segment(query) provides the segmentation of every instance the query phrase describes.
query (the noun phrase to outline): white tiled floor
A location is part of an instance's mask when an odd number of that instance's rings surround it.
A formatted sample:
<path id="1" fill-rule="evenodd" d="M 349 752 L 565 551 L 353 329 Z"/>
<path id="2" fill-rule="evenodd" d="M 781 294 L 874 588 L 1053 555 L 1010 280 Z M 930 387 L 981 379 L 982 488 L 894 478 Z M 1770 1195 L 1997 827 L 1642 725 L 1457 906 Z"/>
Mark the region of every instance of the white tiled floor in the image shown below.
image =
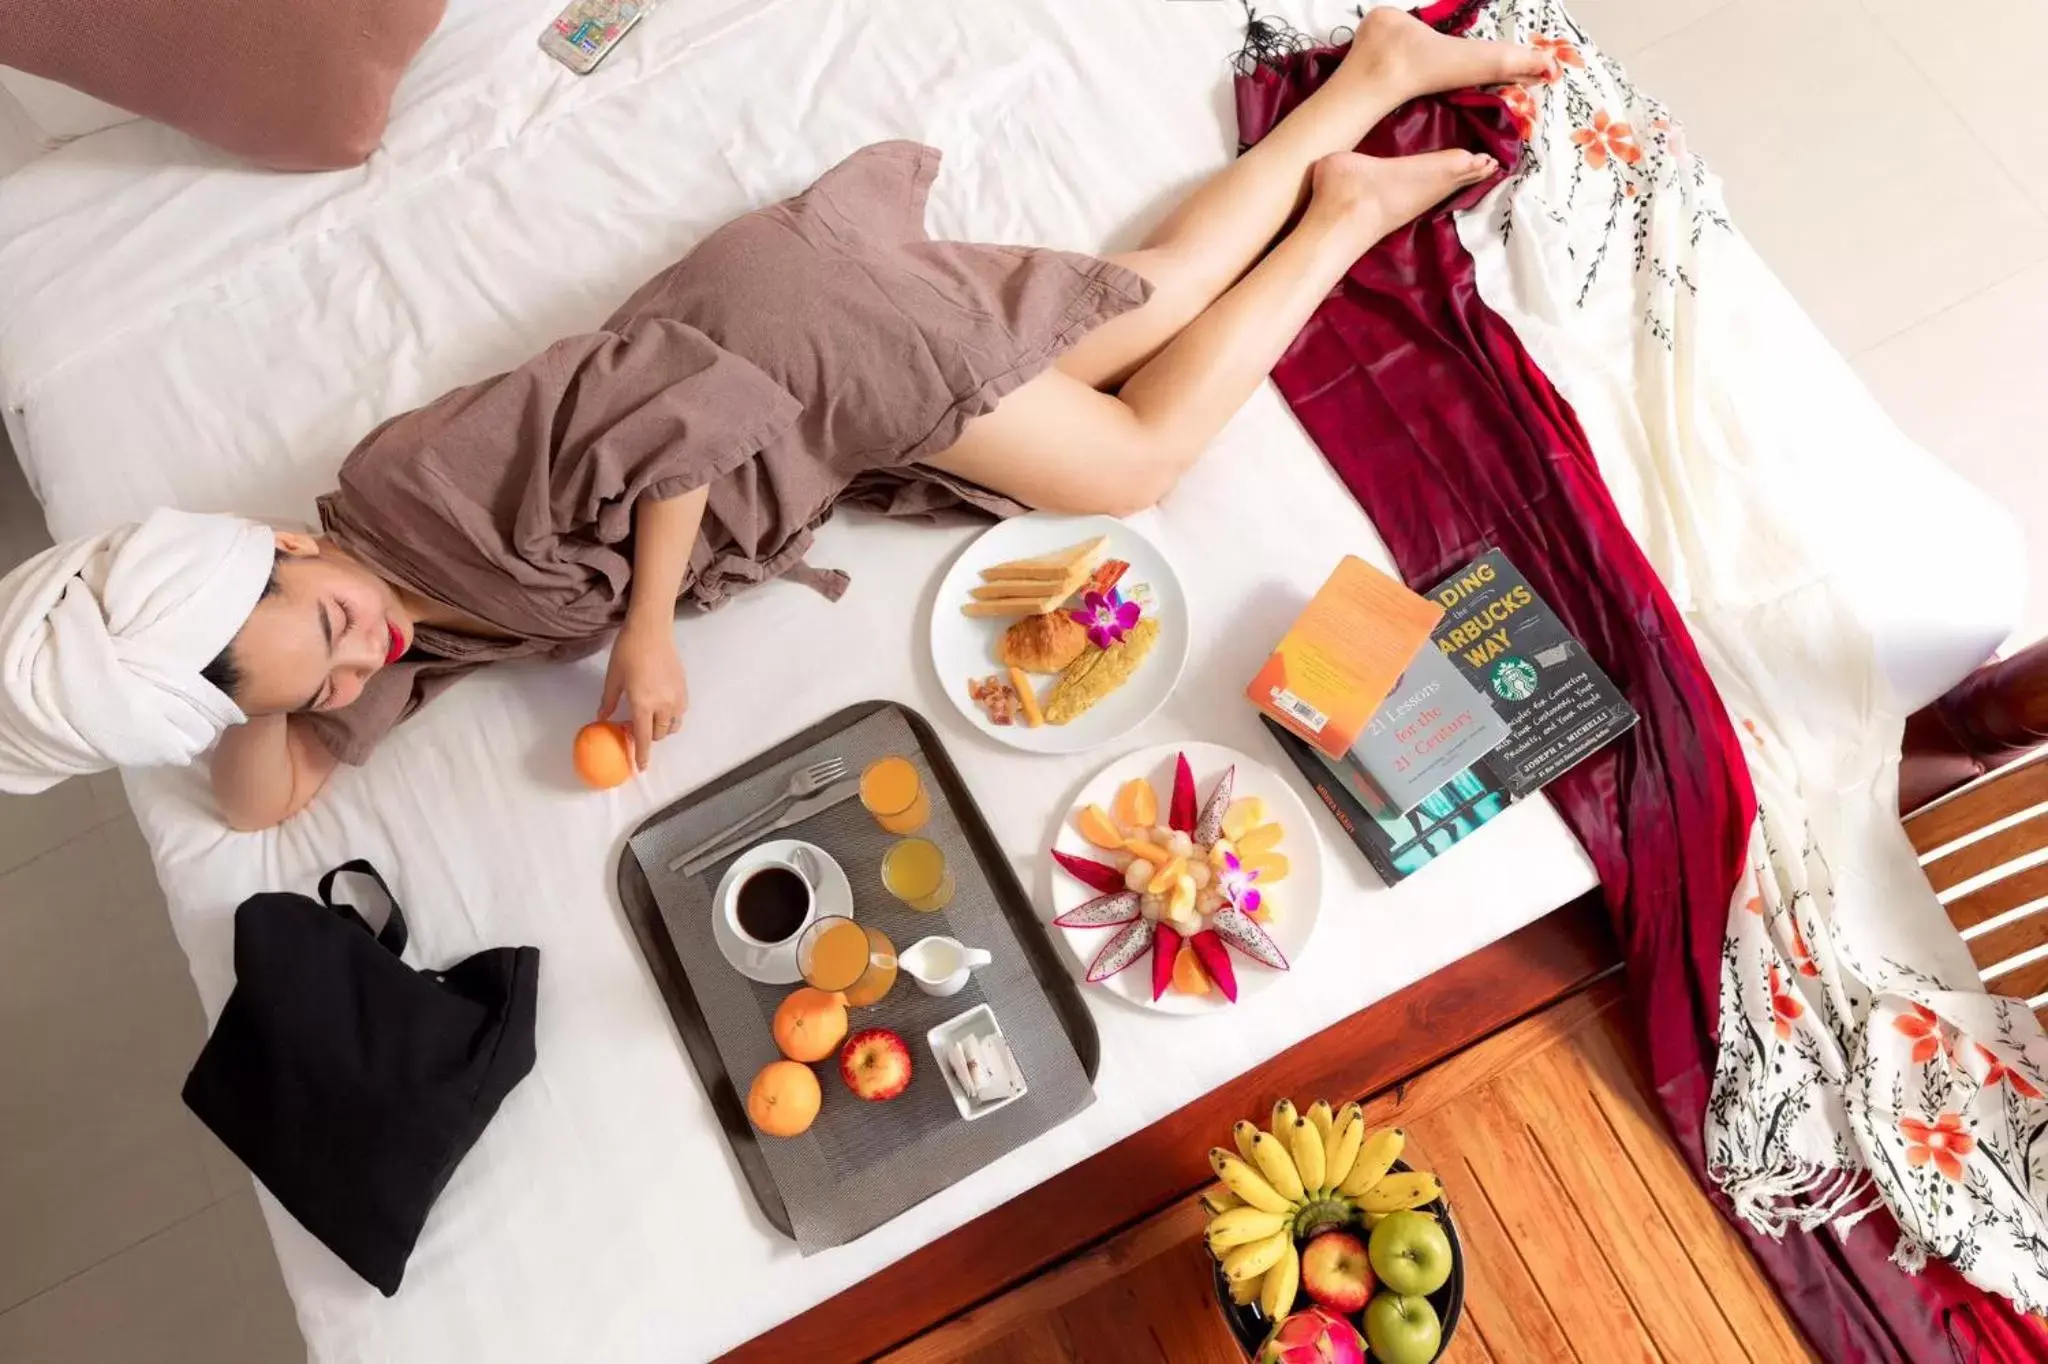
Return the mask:
<path id="1" fill-rule="evenodd" d="M 1688 123 L 1690 139 L 1723 173 L 1738 223 L 1907 430 L 2022 517 L 2037 553 L 2024 640 L 2048 628 L 2048 173 L 2033 158 L 2032 57 L 2048 44 L 2048 0 L 2011 0 L 1993 24 L 1954 22 L 1903 0 L 1578 0 L 1579 17 Z M 303 1352 L 247 1178 L 181 1108 L 177 1089 L 203 1035 L 203 1019 L 116 780 L 73 782 L 39 798 L 0 797 L 0 1364 L 146 1364 L 150 1361 L 271 1364 Z M 12 461 L 0 452 L 0 572 L 46 542 Z"/>

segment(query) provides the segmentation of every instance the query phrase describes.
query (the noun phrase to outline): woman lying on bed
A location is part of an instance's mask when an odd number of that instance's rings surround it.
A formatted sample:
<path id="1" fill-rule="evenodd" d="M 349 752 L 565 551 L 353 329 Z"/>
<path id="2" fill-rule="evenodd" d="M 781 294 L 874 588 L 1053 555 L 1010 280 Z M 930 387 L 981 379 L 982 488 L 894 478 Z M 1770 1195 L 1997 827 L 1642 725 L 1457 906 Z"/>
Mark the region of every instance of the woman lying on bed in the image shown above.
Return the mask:
<path id="1" fill-rule="evenodd" d="M 928 242 L 921 224 L 937 154 L 908 142 L 858 151 L 797 198 L 737 219 L 640 290 L 600 331 L 562 341 L 519 369 L 447 395 L 372 432 L 345 460 L 337 490 L 320 500 L 321 535 L 291 534 L 231 517 L 159 512 L 141 524 L 51 550 L 0 581 L 0 790 L 31 790 L 108 766 L 189 762 L 218 738 L 211 776 L 224 815 L 239 829 L 271 826 L 305 806 L 339 762 L 359 763 L 390 728 L 465 670 L 499 658 L 579 658 L 613 641 L 599 716 L 629 713 L 638 763 L 682 722 L 687 688 L 671 625 L 679 601 L 714 606 L 734 587 L 788 572 L 835 596 L 844 580 L 801 563 L 812 529 L 843 502 L 903 515 L 968 504 L 1001 514 L 1029 507 L 1122 515 L 1161 499 L 1264 377 L 1328 290 L 1380 237 L 1496 169 L 1490 159 L 1456 150 L 1385 161 L 1349 152 L 1378 120 L 1417 94 L 1543 77 L 1546 60 L 1524 47 L 1443 37 L 1398 11 L 1374 10 L 1337 74 L 1254 148 L 1194 191 L 1136 252 L 1103 260 L 1057 251 Z"/>

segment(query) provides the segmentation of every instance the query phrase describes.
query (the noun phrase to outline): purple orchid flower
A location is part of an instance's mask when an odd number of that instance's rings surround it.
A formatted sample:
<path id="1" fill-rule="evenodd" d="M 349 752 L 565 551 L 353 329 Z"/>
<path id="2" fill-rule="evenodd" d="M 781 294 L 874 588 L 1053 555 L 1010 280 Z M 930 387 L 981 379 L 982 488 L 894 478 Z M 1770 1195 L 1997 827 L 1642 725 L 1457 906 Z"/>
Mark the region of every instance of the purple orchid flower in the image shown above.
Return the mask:
<path id="1" fill-rule="evenodd" d="M 1262 902 L 1261 892 L 1252 884 L 1258 880 L 1260 873 L 1255 869 L 1247 870 L 1235 853 L 1225 853 L 1224 868 L 1217 879 L 1218 887 L 1229 902 L 1247 915 L 1256 914 Z"/>
<path id="2" fill-rule="evenodd" d="M 1123 599 L 1113 587 L 1108 593 L 1089 591 L 1084 595 L 1081 607 L 1070 613 L 1073 620 L 1086 628 L 1090 642 L 1100 649 L 1107 649 L 1124 639 L 1127 633 L 1137 625 L 1142 614 L 1140 605 L 1136 601 Z"/>

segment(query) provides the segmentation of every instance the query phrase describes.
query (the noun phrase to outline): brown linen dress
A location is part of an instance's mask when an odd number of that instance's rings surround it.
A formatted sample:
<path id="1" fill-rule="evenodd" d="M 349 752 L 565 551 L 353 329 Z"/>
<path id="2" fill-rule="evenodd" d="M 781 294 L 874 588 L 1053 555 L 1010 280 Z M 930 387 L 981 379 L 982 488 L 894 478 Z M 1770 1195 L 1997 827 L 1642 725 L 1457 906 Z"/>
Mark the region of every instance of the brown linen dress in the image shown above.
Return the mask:
<path id="1" fill-rule="evenodd" d="M 1090 328 L 1143 302 L 1149 286 L 1130 270 L 1089 256 L 1050 250 L 928 241 L 922 220 L 939 153 L 911 142 L 890 142 L 858 150 L 797 197 L 730 222 L 636 292 L 599 331 L 559 342 L 520 368 L 453 392 L 375 429 L 343 462 L 338 488 L 318 503 L 326 534 L 381 575 L 491 627 L 489 636 L 422 627 L 407 657 L 378 671 L 348 708 L 307 716 L 320 740 L 342 761 L 359 764 L 388 730 L 468 669 L 503 658 L 577 659 L 600 649 L 622 620 L 631 587 L 633 510 L 642 497 L 669 498 L 709 485 L 708 505 L 681 597 L 708 609 L 736 588 L 790 572 L 836 598 L 846 580 L 802 565 L 815 528 L 842 502 L 909 517 L 965 506 L 1004 516 L 1018 505 L 919 463 L 953 445 L 967 421 L 1043 370 Z"/>

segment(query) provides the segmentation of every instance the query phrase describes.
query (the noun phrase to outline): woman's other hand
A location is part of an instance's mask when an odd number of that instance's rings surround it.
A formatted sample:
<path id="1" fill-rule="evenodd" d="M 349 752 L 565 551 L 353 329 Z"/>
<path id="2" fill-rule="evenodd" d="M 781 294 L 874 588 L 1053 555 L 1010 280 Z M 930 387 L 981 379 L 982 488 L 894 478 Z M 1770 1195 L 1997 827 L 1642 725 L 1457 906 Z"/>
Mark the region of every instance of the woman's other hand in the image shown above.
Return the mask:
<path id="1" fill-rule="evenodd" d="M 611 719 L 622 700 L 627 707 L 637 768 L 644 771 L 649 765 L 653 744 L 678 731 L 688 703 L 686 674 L 674 641 L 672 620 L 629 618 L 614 640 L 597 719 Z"/>

